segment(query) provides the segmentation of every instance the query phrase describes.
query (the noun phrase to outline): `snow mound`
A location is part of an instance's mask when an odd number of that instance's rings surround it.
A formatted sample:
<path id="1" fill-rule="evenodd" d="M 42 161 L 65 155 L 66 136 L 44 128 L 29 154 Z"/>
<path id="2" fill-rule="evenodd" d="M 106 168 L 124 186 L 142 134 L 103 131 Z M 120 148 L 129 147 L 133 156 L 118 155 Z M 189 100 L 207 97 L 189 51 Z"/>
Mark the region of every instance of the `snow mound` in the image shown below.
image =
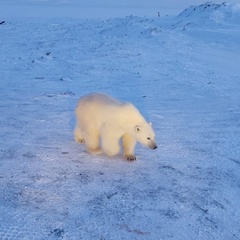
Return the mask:
<path id="1" fill-rule="evenodd" d="M 104 28 L 100 33 L 102 34 L 109 35 L 121 38 L 134 37 L 139 38 L 139 37 L 143 38 L 147 38 L 157 36 L 161 33 L 161 28 L 156 24 L 153 23 L 155 22 L 151 19 L 142 17 L 132 16 L 127 16 L 124 18 L 117 18 L 108 20 L 104 22 Z"/>
<path id="2" fill-rule="evenodd" d="M 183 12 L 179 14 L 179 17 L 184 18 L 190 19 L 194 22 L 206 22 L 225 23 L 223 22 L 229 23 L 240 24 L 240 5 L 239 3 L 231 4 L 224 2 L 221 4 L 216 4 L 211 2 L 207 2 L 207 3 L 199 5 L 200 6 L 192 6 L 184 10 Z"/>

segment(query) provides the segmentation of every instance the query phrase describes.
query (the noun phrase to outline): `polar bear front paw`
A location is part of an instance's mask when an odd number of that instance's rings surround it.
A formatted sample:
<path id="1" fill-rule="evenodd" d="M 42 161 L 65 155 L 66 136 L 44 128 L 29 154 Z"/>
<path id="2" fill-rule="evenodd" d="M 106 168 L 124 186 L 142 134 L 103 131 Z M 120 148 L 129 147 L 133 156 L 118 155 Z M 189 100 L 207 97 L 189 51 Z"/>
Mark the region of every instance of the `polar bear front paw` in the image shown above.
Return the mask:
<path id="1" fill-rule="evenodd" d="M 125 159 L 128 161 L 132 161 L 136 160 L 136 156 L 132 154 L 130 155 L 125 155 L 124 158 Z"/>

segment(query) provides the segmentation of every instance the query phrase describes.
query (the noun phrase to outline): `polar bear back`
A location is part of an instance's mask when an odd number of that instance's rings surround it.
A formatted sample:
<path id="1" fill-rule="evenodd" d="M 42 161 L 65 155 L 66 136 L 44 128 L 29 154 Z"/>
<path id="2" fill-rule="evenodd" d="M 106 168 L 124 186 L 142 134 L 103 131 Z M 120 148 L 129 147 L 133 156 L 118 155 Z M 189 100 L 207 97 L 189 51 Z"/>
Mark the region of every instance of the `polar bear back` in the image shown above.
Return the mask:
<path id="1" fill-rule="evenodd" d="M 84 97 L 80 99 L 77 105 L 76 112 L 77 118 L 80 124 L 83 124 L 87 122 L 93 124 L 97 125 L 97 127 L 101 127 L 101 125 L 107 121 L 115 121 L 126 126 L 126 123 L 131 126 L 131 118 L 134 124 L 139 123 L 145 121 L 139 111 L 130 103 L 124 103 L 116 100 L 104 94 L 98 93 L 94 93 Z"/>

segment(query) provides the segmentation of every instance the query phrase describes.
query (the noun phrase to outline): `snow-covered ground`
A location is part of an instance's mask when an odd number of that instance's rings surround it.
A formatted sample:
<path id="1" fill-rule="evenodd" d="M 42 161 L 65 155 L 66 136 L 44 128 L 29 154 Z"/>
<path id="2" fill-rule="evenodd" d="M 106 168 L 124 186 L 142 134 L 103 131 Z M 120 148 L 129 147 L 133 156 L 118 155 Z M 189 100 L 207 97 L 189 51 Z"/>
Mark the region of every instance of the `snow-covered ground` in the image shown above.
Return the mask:
<path id="1" fill-rule="evenodd" d="M 0 91 L 1 95 L 0 112 L 0 239 L 20 239 L 27 240 L 64 239 L 71 240 L 86 239 L 117 240 L 124 239 L 175 240 L 198 239 L 236 240 L 240 238 L 240 100 L 240 4 L 205 4 L 200 6 L 191 7 L 178 16 L 161 18 L 127 17 L 97 20 L 62 18 L 34 20 L 0 19 L 0 33 Z M 148 120 L 152 122 L 155 130 L 158 149 L 153 151 L 138 145 L 136 149 L 137 161 L 129 163 L 119 157 L 92 156 L 85 152 L 83 147 L 74 142 L 72 133 L 74 126 L 74 108 L 79 97 L 93 91 L 104 92 L 122 100 L 134 103 Z"/>

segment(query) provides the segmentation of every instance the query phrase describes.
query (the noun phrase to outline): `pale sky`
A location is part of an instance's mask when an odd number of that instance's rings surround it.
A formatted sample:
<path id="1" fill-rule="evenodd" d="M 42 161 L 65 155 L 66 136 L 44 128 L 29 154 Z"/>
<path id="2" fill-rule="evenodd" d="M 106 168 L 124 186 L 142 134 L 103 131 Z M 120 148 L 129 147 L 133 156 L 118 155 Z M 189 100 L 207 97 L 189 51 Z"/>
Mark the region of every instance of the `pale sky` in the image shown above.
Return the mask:
<path id="1" fill-rule="evenodd" d="M 190 0 L 114 0 L 63 0 L 49 0 L 49 2 L 54 2 L 52 1 L 75 3 L 82 5 L 86 5 L 90 6 L 94 5 L 117 6 L 122 6 L 143 7 L 156 7 L 175 8 L 180 8 L 187 7 L 193 5 L 200 5 L 200 4 L 208 2 L 208 0 L 194 0 L 196 1 Z M 221 0 L 214 0 L 211 2 L 216 3 L 221 3 L 225 2 L 232 3 L 236 3 L 236 2 L 240 3 L 240 0 L 225 0 L 227 1 Z M 35 1 L 44 1 L 42 0 L 32 0 Z"/>
<path id="2" fill-rule="evenodd" d="M 56 17 L 82 17 L 86 18 L 93 17 L 118 17 L 131 15 L 140 16 L 156 16 L 159 11 L 161 16 L 178 14 L 186 8 L 192 5 L 199 5 L 208 1 L 206 0 L 132 0 L 0 0 L 0 15 L 2 18 L 11 17 L 41 17 L 45 16 Z M 227 0 L 224 2 L 233 3 L 240 3 L 240 0 Z M 225 0 L 214 0 L 213 3 L 221 3 Z"/>
<path id="3" fill-rule="evenodd" d="M 208 2 L 208 0 L 0 0 L 0 3 L 44 3 L 42 4 L 50 3 L 54 4 L 58 3 L 63 4 L 71 4 L 73 3 L 78 5 L 87 6 L 107 6 L 111 7 L 120 6 L 124 7 L 128 6 L 133 7 L 155 7 L 176 8 L 180 8 L 187 7 L 193 5 L 200 5 L 200 4 Z M 218 3 L 226 2 L 231 3 L 240 3 L 240 0 L 214 0 L 211 2 Z"/>

